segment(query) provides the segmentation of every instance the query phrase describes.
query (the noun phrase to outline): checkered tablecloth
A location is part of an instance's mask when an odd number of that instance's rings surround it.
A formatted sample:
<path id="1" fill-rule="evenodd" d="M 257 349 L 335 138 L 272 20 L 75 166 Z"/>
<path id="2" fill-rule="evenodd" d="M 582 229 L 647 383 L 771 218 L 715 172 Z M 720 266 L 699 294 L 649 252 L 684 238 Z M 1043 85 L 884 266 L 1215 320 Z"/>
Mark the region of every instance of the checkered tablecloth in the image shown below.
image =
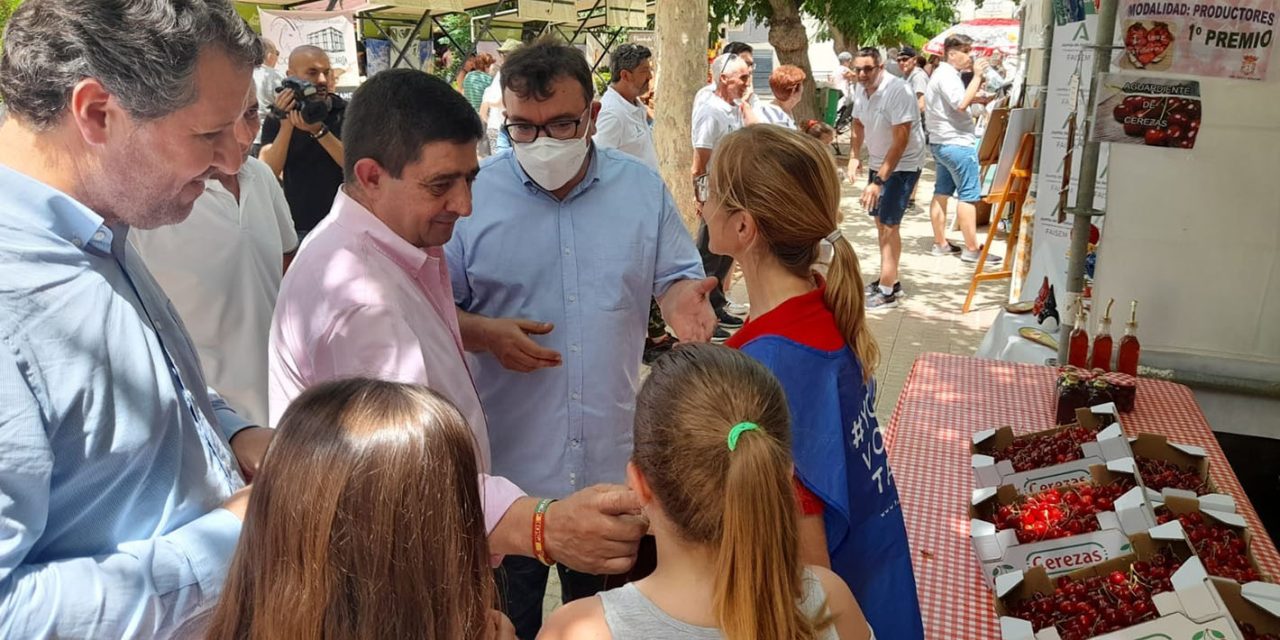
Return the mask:
<path id="1" fill-rule="evenodd" d="M 932 640 L 968 640 L 1000 637 L 990 591 L 985 586 L 970 542 L 968 508 L 973 484 L 969 446 L 975 430 L 1009 425 L 1018 433 L 1047 429 L 1053 425 L 1055 370 L 1048 367 L 931 353 L 918 357 L 908 378 L 886 432 L 890 460 L 904 512 L 927 637 Z M 1220 491 L 1232 495 L 1254 534 L 1253 552 L 1264 573 L 1280 576 L 1280 555 L 1267 535 L 1187 386 L 1142 378 L 1138 386 L 1135 410 L 1120 417 L 1129 436 L 1142 432 L 1166 435 L 1172 442 L 1202 446 L 1209 454 L 1211 475 Z"/>

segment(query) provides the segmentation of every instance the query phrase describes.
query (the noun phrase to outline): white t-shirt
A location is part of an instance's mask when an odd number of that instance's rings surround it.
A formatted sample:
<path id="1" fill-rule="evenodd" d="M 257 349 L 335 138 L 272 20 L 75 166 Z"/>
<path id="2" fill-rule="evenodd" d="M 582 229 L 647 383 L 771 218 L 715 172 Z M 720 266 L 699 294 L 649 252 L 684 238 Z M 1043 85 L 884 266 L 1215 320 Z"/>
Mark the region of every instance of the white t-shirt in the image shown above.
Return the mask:
<path id="1" fill-rule="evenodd" d="M 796 129 L 796 125 L 793 117 L 785 112 L 782 108 L 771 102 L 760 106 L 755 110 L 761 123 L 772 124 L 789 128 Z"/>
<path id="2" fill-rule="evenodd" d="M 893 142 L 893 126 L 910 123 L 910 133 L 907 146 L 894 169 L 896 171 L 917 171 L 924 165 L 925 147 L 923 132 L 919 123 L 919 113 L 916 97 L 903 79 L 882 73 L 879 88 L 868 98 L 865 88 L 859 83 L 855 89 L 853 118 L 863 124 L 864 138 L 870 157 L 869 169 L 878 170 Z"/>
<path id="3" fill-rule="evenodd" d="M 915 67 L 906 80 L 910 87 L 913 94 L 922 95 L 926 93 L 929 77 L 925 72 L 918 67 Z"/>
<path id="4" fill-rule="evenodd" d="M 958 71 L 948 63 L 944 62 L 939 64 L 930 78 L 925 94 L 926 110 L 925 120 L 931 144 L 972 146 L 976 145 L 975 124 L 972 116 L 965 110 L 960 110 L 958 106 L 965 96 L 966 89 Z"/>
<path id="5" fill-rule="evenodd" d="M 274 307 L 283 274 L 283 254 L 297 249 L 298 241 L 284 192 L 268 165 L 250 156 L 239 171 L 240 203 L 215 179 L 206 180 L 206 190 L 195 202 L 192 213 L 184 222 L 151 230 L 132 230 L 129 236 L 146 265 L 171 300 L 195 344 L 207 381 L 239 414 L 258 425 L 268 425 L 267 367 L 269 334 Z"/>
<path id="6" fill-rule="evenodd" d="M 596 121 L 596 133 L 593 139 L 598 146 L 609 148 L 616 148 L 637 158 L 656 171 L 659 169 L 657 155 L 647 117 L 647 108 L 642 104 L 629 102 L 610 85 L 601 99 L 601 108 Z"/>
<path id="7" fill-rule="evenodd" d="M 714 149 L 723 137 L 743 127 L 743 118 L 739 107 L 726 102 L 713 92 L 710 97 L 695 105 L 692 123 L 692 144 L 695 149 Z"/>
<path id="8" fill-rule="evenodd" d="M 482 103 L 490 103 L 486 124 L 487 129 L 496 131 L 500 129 L 505 119 L 505 109 L 502 102 L 503 95 L 500 80 L 500 71 L 493 74 L 491 82 L 482 95 Z"/>

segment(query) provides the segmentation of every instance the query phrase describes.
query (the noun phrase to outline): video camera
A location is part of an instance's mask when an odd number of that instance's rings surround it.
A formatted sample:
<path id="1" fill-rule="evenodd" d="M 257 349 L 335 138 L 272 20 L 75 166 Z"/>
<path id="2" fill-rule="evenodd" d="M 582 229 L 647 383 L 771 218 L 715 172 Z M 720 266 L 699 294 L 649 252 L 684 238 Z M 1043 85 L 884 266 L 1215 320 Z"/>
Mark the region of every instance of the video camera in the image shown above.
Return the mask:
<path id="1" fill-rule="evenodd" d="M 292 92 L 294 99 L 292 110 L 299 111 L 301 117 L 308 125 L 323 121 L 329 115 L 330 105 L 325 96 L 319 93 L 317 87 L 309 81 L 291 76 L 284 79 L 281 86 L 276 89 L 277 94 L 287 91 Z M 273 106 L 272 111 L 278 117 L 283 118 L 287 117 L 287 113 L 281 112 Z"/>

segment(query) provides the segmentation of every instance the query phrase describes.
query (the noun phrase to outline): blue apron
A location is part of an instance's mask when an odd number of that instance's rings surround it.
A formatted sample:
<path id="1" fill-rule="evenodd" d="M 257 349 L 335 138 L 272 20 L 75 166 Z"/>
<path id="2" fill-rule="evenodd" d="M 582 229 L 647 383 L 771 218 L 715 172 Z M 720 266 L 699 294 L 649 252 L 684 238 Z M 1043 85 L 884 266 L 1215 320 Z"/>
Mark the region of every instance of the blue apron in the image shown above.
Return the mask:
<path id="1" fill-rule="evenodd" d="M 824 351 L 775 335 L 765 335 L 744 344 L 741 350 L 766 365 L 777 377 L 785 390 L 792 417 L 792 443 L 797 475 L 802 483 L 824 503 L 825 532 L 833 571 L 845 580 L 878 639 L 923 639 L 923 628 L 905 527 L 894 480 L 889 467 L 884 440 L 874 413 L 874 382 L 864 382 L 860 363 L 847 345 L 836 351 Z"/>

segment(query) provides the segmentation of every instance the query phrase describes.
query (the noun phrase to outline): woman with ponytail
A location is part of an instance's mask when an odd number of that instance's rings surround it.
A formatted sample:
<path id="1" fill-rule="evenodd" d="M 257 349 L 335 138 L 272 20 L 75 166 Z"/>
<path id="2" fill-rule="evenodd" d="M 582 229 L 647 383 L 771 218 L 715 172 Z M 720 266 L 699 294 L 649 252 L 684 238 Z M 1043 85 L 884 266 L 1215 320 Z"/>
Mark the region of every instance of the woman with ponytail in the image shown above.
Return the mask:
<path id="1" fill-rule="evenodd" d="M 924 637 L 906 532 L 896 487 L 875 413 L 875 383 L 873 376 L 881 355 L 865 320 L 863 283 L 854 249 L 841 234 L 840 186 L 837 173 L 822 147 L 812 139 L 778 127 L 756 126 L 726 136 L 717 147 L 708 181 L 697 189 L 701 215 L 707 224 L 712 252 L 733 257 L 742 267 L 753 316 L 727 343 L 762 362 L 782 383 L 791 411 L 797 492 L 803 511 L 800 528 L 802 560 L 831 567 L 848 584 L 878 637 L 911 640 Z M 826 278 L 816 273 L 819 265 L 825 265 Z"/>
<path id="2" fill-rule="evenodd" d="M 631 639 L 848 640 L 870 638 L 870 629 L 845 583 L 828 569 L 802 566 L 798 548 L 797 512 L 792 484 L 789 414 L 782 388 L 765 367 L 737 351 L 708 344 L 681 345 L 656 362 L 637 399 L 633 457 L 627 468 L 628 484 L 640 495 L 657 547 L 657 568 L 645 579 L 564 606 L 551 617 L 538 638 L 545 640 Z"/>

